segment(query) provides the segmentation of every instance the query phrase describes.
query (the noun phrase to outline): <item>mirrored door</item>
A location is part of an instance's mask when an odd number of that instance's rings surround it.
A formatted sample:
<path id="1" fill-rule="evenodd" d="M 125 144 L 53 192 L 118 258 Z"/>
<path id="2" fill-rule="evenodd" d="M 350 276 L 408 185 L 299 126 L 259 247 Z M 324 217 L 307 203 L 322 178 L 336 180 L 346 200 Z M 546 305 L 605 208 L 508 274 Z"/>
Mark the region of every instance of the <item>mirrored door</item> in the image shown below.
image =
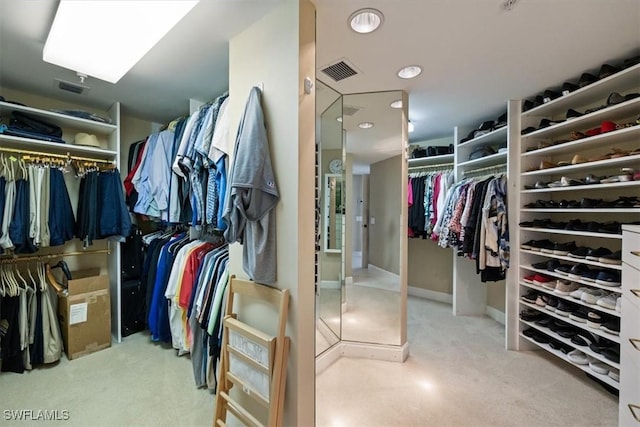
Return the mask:
<path id="1" fill-rule="evenodd" d="M 345 205 L 346 201 L 343 159 L 342 96 L 320 81 L 316 82 L 316 134 L 318 145 L 318 189 L 317 206 L 320 212 L 317 216 L 318 226 L 316 304 L 316 354 L 317 356 L 341 341 L 341 318 L 342 292 L 344 281 Z"/>

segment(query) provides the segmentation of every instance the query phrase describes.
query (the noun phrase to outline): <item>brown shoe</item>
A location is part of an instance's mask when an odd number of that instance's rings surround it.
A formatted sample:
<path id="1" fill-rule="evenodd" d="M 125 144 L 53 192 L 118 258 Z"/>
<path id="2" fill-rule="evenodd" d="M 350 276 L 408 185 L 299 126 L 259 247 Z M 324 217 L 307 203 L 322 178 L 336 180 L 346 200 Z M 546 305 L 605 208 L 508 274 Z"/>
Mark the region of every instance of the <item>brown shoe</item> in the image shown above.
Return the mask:
<path id="1" fill-rule="evenodd" d="M 556 164 L 552 162 L 546 161 L 544 161 L 544 160 L 540 162 L 539 170 L 540 170 L 557 167 L 556 166 Z"/>
<path id="2" fill-rule="evenodd" d="M 571 163 L 573 165 L 584 163 L 585 163 L 589 160 L 587 160 L 578 154 L 577 154 L 573 156 Z"/>

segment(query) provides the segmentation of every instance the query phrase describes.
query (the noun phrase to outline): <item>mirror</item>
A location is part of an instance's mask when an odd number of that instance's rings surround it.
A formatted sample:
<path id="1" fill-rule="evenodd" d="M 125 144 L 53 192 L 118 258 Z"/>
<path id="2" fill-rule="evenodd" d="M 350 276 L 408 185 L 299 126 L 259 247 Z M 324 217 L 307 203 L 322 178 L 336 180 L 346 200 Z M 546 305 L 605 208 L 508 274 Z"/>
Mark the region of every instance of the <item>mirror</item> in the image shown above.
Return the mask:
<path id="1" fill-rule="evenodd" d="M 325 174 L 325 181 L 324 186 L 325 200 L 323 212 L 325 216 L 323 229 L 324 235 L 324 248 L 325 252 L 338 253 L 342 253 L 342 248 L 344 224 L 344 213 L 345 209 L 344 202 L 344 196 L 342 174 Z"/>
<path id="2" fill-rule="evenodd" d="M 403 154 L 403 110 L 390 107 L 394 101 L 403 100 L 403 92 L 399 91 L 343 95 L 343 103 L 346 157 L 345 168 L 345 198 L 347 206 L 345 212 L 345 274 L 346 308 L 342 314 L 342 340 L 388 345 L 404 345 L 403 308 L 401 299 L 402 279 L 406 281 L 406 274 L 402 272 L 403 240 L 406 245 L 406 226 L 402 221 L 403 206 L 406 195 L 406 164 Z M 404 291 L 406 305 L 406 282 Z"/>
<path id="3" fill-rule="evenodd" d="M 340 342 L 341 324 L 342 290 L 344 281 L 343 260 L 345 193 L 343 174 L 343 134 L 342 123 L 336 119 L 342 118 L 342 95 L 317 80 L 316 87 L 316 141 L 318 145 L 317 200 L 317 229 L 316 233 L 318 241 L 316 257 L 316 356 Z"/>

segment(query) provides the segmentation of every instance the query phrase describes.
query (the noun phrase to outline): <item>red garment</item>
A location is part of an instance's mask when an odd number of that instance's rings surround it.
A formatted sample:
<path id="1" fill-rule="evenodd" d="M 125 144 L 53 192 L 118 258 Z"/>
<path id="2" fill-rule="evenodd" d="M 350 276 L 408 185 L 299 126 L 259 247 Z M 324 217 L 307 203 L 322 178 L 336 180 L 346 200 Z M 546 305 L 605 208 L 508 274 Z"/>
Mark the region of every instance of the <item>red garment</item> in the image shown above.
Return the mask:
<path id="1" fill-rule="evenodd" d="M 134 189 L 134 185 L 132 184 L 132 180 L 141 163 L 143 155 L 146 145 L 148 138 L 144 138 L 146 139 L 140 144 L 138 151 L 136 160 L 134 166 L 125 179 L 124 182 L 125 191 L 127 196 L 130 196 Z"/>
<path id="2" fill-rule="evenodd" d="M 203 243 L 202 245 L 193 250 L 186 260 L 183 272 L 179 296 L 178 305 L 185 310 L 188 309 L 191 298 L 191 296 L 197 277 L 197 273 L 205 255 L 216 247 L 215 245 L 208 243 Z"/>

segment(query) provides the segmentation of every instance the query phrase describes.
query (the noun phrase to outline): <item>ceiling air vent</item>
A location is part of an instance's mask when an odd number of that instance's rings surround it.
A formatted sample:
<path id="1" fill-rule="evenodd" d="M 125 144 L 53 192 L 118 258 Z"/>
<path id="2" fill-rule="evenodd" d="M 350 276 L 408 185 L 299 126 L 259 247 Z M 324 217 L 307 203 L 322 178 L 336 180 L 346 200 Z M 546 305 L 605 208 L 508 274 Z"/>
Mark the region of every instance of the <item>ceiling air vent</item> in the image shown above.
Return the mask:
<path id="1" fill-rule="evenodd" d="M 59 79 L 55 79 L 55 86 L 60 90 L 80 95 L 88 91 L 90 87 L 80 83 L 76 83 L 63 80 Z"/>
<path id="2" fill-rule="evenodd" d="M 337 82 L 352 76 L 358 74 L 357 71 L 344 61 L 342 60 L 320 70 Z"/>
<path id="3" fill-rule="evenodd" d="M 363 108 L 355 106 L 348 105 L 344 105 L 343 108 L 343 115 L 350 116 L 352 116 Z"/>

